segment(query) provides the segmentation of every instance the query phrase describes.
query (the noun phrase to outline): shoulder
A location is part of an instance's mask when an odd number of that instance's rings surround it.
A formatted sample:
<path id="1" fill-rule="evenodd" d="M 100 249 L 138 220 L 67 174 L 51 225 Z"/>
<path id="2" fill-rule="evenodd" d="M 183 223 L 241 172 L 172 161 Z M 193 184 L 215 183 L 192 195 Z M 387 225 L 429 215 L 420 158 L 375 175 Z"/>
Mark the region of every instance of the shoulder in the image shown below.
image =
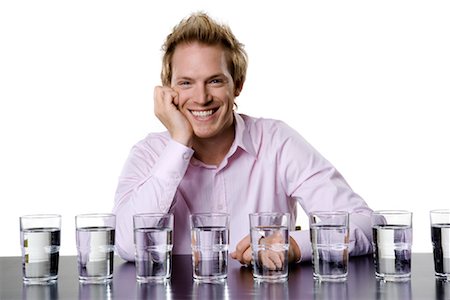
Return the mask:
<path id="1" fill-rule="evenodd" d="M 290 137 L 301 138 L 300 134 L 294 129 L 283 121 L 275 119 L 267 118 L 259 118 L 248 116 L 249 115 L 240 114 L 244 122 L 247 129 L 252 136 L 258 136 L 262 135 L 269 136 L 273 138 L 285 139 Z"/>
<path id="2" fill-rule="evenodd" d="M 240 115 L 244 121 L 246 130 L 254 149 L 256 150 L 257 156 L 272 157 L 276 156 L 277 157 L 282 156 L 286 158 L 305 159 L 312 155 L 316 155 L 317 151 L 293 128 L 281 120 L 264 118 L 257 118 L 244 115 Z"/>

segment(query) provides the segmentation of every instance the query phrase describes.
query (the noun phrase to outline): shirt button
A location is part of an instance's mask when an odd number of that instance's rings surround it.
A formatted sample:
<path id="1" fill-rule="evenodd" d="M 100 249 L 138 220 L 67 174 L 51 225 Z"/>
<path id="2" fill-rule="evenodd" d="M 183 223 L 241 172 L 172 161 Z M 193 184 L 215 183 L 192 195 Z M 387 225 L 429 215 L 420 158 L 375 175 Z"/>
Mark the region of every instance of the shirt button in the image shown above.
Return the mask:
<path id="1" fill-rule="evenodd" d="M 183 159 L 185 160 L 189 160 L 190 156 L 188 153 L 184 153 L 183 155 Z"/>

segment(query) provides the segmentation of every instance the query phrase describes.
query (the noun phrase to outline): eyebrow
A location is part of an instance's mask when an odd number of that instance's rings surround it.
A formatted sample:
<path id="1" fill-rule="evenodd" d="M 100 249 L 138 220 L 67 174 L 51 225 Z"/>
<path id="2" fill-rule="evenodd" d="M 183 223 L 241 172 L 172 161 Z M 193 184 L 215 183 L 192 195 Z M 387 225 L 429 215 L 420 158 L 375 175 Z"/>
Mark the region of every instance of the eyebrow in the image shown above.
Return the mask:
<path id="1" fill-rule="evenodd" d="M 212 75 L 206 78 L 206 81 L 216 78 L 225 78 L 226 80 L 227 76 L 225 74 L 221 73 L 217 73 L 217 74 Z M 190 80 L 190 81 L 194 80 L 194 78 L 187 76 L 182 76 L 174 79 L 177 81 L 180 80 Z"/>

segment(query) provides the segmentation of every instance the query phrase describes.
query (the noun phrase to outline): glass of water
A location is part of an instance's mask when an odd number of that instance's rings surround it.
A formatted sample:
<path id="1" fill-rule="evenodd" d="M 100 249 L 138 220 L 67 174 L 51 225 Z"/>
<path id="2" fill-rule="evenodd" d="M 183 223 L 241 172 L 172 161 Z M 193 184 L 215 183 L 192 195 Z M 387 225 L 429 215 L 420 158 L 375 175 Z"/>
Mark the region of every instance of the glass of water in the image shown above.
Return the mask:
<path id="1" fill-rule="evenodd" d="M 410 280 L 411 274 L 411 257 L 412 235 L 412 213 L 408 211 L 398 210 L 384 210 L 373 212 L 372 217 L 373 240 L 375 272 L 377 278 L 386 281 L 406 281 Z"/>
<path id="2" fill-rule="evenodd" d="M 349 213 L 344 211 L 318 211 L 309 213 L 310 234 L 312 249 L 312 254 L 313 274 L 314 278 L 320 281 L 345 281 L 347 278 L 349 253 L 348 249 L 349 233 Z"/>
<path id="3" fill-rule="evenodd" d="M 227 277 L 229 237 L 229 215 L 224 213 L 199 213 L 191 215 L 191 236 L 192 252 L 193 274 L 194 281 L 199 282 L 219 283 L 224 282 Z"/>
<path id="4" fill-rule="evenodd" d="M 165 282 L 171 277 L 172 263 L 173 235 L 173 225 L 174 219 L 172 213 L 149 213 L 147 214 L 138 214 L 133 216 L 134 236 L 134 240 L 136 249 L 135 260 L 137 281 L 142 283 L 151 282 Z"/>
<path id="5" fill-rule="evenodd" d="M 435 274 L 437 278 L 445 280 L 450 282 L 450 209 L 441 209 L 439 210 L 433 210 L 430 212 L 431 232 L 431 236 L 433 248 L 434 261 L 435 269 Z"/>
<path id="6" fill-rule="evenodd" d="M 288 261 L 289 239 L 290 213 L 282 213 L 262 212 L 249 214 L 250 224 L 250 236 L 252 248 L 252 255 L 253 273 L 254 279 L 260 282 L 282 282 L 287 280 L 288 274 Z"/>
<path id="7" fill-rule="evenodd" d="M 112 280 L 113 274 L 114 248 L 115 242 L 115 223 L 116 219 L 114 214 L 83 214 L 75 216 L 76 230 L 76 241 L 78 253 L 78 262 L 79 280 L 83 283 L 106 283 Z"/>
<path id="8" fill-rule="evenodd" d="M 58 272 L 60 242 L 61 216 L 55 214 L 27 215 L 20 217 L 20 229 L 22 256 L 23 276 L 24 283 L 29 284 L 43 284 L 52 283 L 57 280 Z"/>

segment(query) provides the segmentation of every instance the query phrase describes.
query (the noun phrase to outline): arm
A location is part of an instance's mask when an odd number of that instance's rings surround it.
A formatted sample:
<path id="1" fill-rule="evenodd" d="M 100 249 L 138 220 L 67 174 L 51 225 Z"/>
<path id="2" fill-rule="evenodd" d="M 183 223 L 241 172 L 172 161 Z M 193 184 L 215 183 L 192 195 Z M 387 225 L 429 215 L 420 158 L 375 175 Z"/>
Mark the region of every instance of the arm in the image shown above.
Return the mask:
<path id="1" fill-rule="evenodd" d="M 115 197 L 115 203 L 113 211 L 116 215 L 116 248 L 120 256 L 124 259 L 130 261 L 134 261 L 134 255 L 133 224 L 132 215 L 139 213 L 164 213 L 168 212 L 173 204 L 174 197 L 178 187 L 188 167 L 189 161 L 193 154 L 193 150 L 172 140 L 166 144 L 168 145 L 151 148 L 153 144 L 161 144 L 157 137 L 153 137 L 140 143 L 133 148 L 126 162 L 121 175 Z"/>
<path id="2" fill-rule="evenodd" d="M 370 217 L 372 211 L 361 197 L 353 191 L 338 171 L 297 133 L 293 130 L 288 128 L 289 135 L 280 152 L 277 163 L 280 167 L 280 175 L 284 183 L 285 192 L 291 197 L 296 199 L 300 204 L 307 214 L 315 210 L 341 210 L 350 212 L 350 235 L 349 250 L 351 255 L 360 255 L 370 253 L 372 249 L 371 241 L 372 237 Z M 294 232 L 290 233 L 300 248 L 301 254 L 301 260 L 311 260 L 311 246 L 309 230 Z"/>
<path id="3" fill-rule="evenodd" d="M 349 232 L 350 230 L 349 243 L 349 251 L 351 256 L 366 254 L 372 252 L 372 243 L 371 245 L 372 236 L 370 216 L 372 211 L 367 205 L 361 197 L 354 193 L 342 177 L 332 166 L 330 169 L 322 171 L 312 176 L 309 181 L 304 183 L 305 187 L 311 184 L 311 186 L 295 194 L 295 198 L 299 201 L 306 213 L 316 210 L 338 211 L 339 210 L 350 212 Z M 309 230 L 301 230 L 303 231 L 292 232 L 291 236 L 296 240 L 300 247 L 302 253 L 301 260 L 310 260 L 312 255 L 311 250 L 310 234 Z"/>
<path id="4" fill-rule="evenodd" d="M 193 134 L 192 127 L 184 116 L 178 109 L 179 101 L 177 92 L 170 88 L 157 86 L 154 92 L 154 113 L 168 130 L 171 137 L 169 141 L 161 135 L 155 135 L 151 136 L 134 147 L 131 152 L 120 177 L 115 199 L 114 212 L 117 218 L 116 231 L 116 248 L 121 257 L 130 261 L 134 260 L 133 223 L 132 216 L 138 213 L 161 212 L 168 212 L 172 204 L 178 186 L 186 171 L 194 151 L 190 148 Z"/>

